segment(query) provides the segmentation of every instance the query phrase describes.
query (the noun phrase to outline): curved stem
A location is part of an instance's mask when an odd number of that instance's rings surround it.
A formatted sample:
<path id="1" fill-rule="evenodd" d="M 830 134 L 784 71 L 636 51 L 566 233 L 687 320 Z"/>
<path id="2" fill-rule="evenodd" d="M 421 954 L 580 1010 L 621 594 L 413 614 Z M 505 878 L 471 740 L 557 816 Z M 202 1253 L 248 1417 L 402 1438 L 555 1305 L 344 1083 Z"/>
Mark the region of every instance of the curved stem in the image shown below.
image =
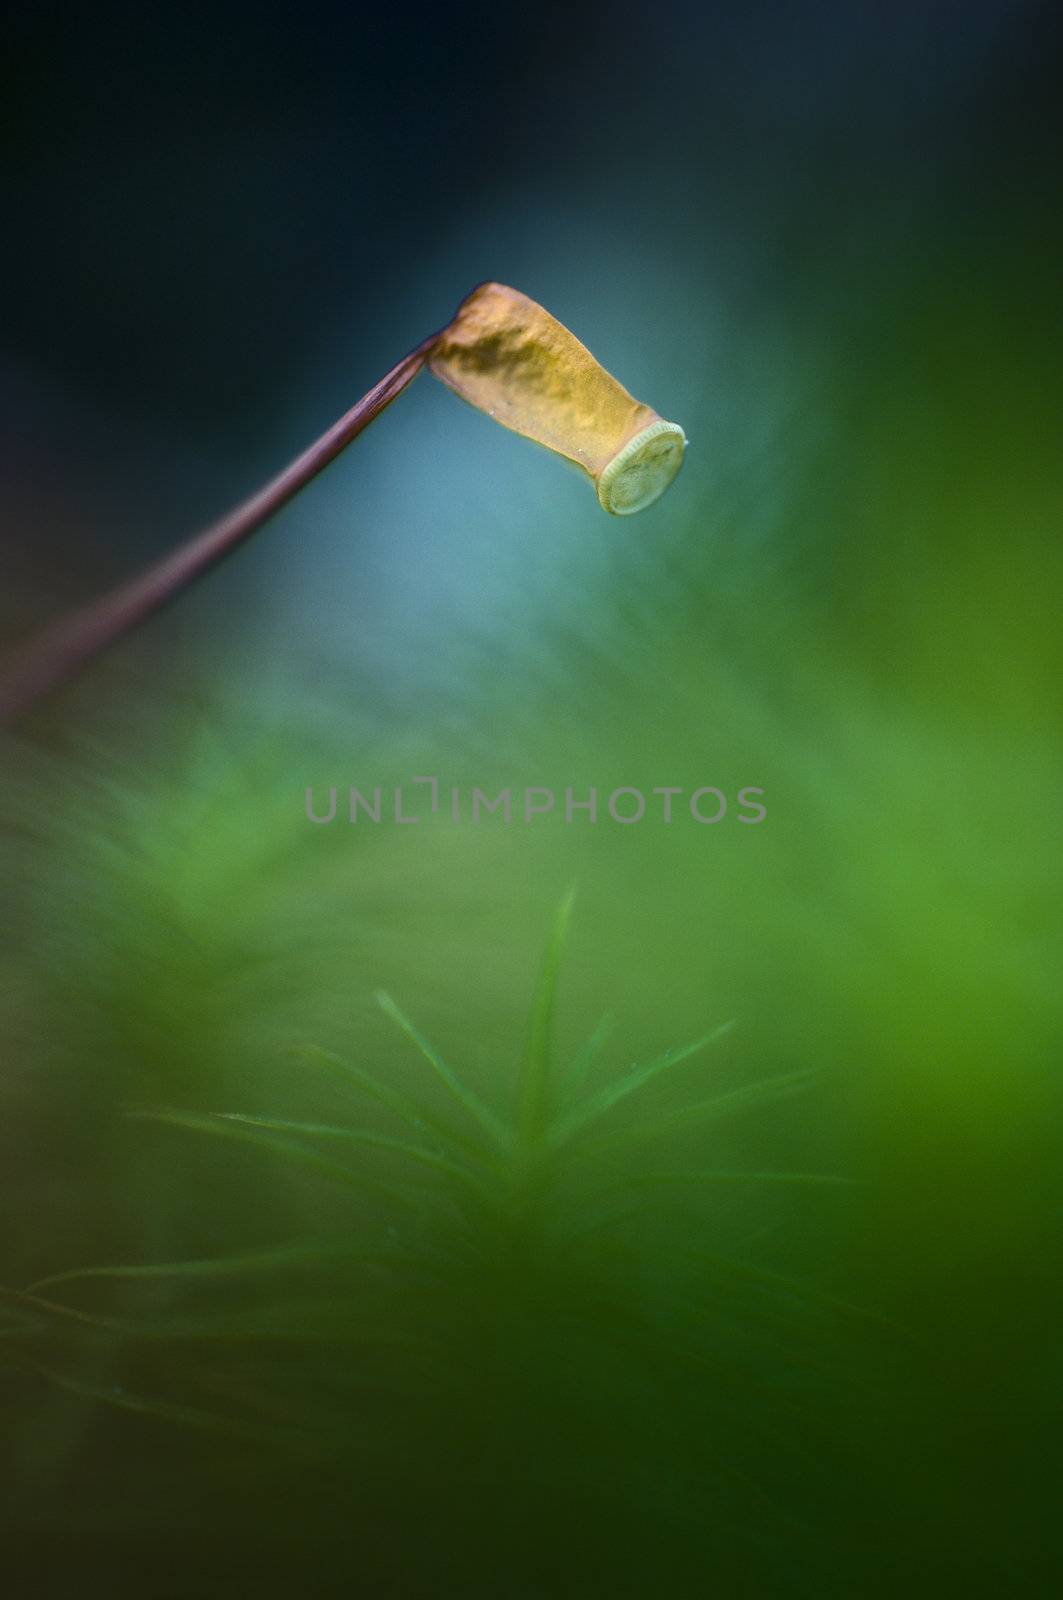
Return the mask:
<path id="1" fill-rule="evenodd" d="M 0 726 L 12 723 L 30 710 L 40 698 L 67 681 L 81 668 L 169 602 L 252 535 L 341 452 L 365 428 L 402 392 L 417 375 L 440 335 L 431 335 L 400 361 L 344 415 L 279 474 L 240 505 L 135 578 L 46 630 L 0 674 Z"/>

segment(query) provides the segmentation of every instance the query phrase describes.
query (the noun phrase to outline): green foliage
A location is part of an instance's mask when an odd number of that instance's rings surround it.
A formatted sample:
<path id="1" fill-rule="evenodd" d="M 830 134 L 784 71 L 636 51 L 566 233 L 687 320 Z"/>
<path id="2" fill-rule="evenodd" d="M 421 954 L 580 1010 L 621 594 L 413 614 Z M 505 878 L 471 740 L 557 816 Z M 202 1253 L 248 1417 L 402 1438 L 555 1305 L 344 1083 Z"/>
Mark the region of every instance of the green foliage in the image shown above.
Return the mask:
<path id="1" fill-rule="evenodd" d="M 285 1247 L 141 1266 L 84 1267 L 53 1274 L 6 1301 L 32 1339 L 46 1330 L 54 1347 L 27 1358 L 33 1371 L 86 1402 L 274 1448 L 277 1460 L 342 1457 L 351 1472 L 445 1470 L 486 1495 L 516 1475 L 527 1494 L 583 1492 L 596 1474 L 618 1472 L 609 1441 L 620 1416 L 641 1444 L 625 1448 L 619 1492 L 635 1501 L 647 1493 L 642 1452 L 705 1493 L 705 1449 L 711 1449 L 713 1483 L 741 1484 L 753 1418 L 776 1451 L 823 1420 L 808 1385 L 833 1392 L 841 1378 L 824 1354 L 839 1320 L 857 1315 L 813 1287 L 704 1245 L 713 1235 L 712 1213 L 700 1212 L 697 1248 L 689 1230 L 689 1207 L 733 1190 L 813 1189 L 846 1181 L 827 1175 L 669 1162 L 673 1142 L 810 1087 L 807 1071 L 705 1094 L 704 1068 L 662 1109 L 660 1087 L 704 1055 L 711 1078 L 721 1072 L 712 1050 L 731 1032 L 729 1023 L 595 1086 L 584 1084 L 606 1045 L 601 1025 L 564 1069 L 554 1046 L 556 992 L 573 897 L 568 894 L 553 921 L 510 1105 L 488 1106 L 385 993 L 379 1007 L 429 1070 L 424 1093 L 395 1089 L 383 1076 L 314 1047 L 300 1047 L 292 1061 L 318 1070 L 338 1091 L 350 1117 L 327 1121 L 173 1109 L 131 1110 L 134 1122 L 234 1146 L 262 1159 L 262 1182 L 275 1184 L 278 1171 L 324 1190 L 333 1224 L 318 1236 Z M 112 1339 L 117 1377 L 112 1383 L 85 1374 L 77 1353 L 84 1330 Z M 760 1387 L 764 1398 L 736 1431 L 733 1396 Z M 520 1458 L 504 1466 L 507 1439 Z"/>

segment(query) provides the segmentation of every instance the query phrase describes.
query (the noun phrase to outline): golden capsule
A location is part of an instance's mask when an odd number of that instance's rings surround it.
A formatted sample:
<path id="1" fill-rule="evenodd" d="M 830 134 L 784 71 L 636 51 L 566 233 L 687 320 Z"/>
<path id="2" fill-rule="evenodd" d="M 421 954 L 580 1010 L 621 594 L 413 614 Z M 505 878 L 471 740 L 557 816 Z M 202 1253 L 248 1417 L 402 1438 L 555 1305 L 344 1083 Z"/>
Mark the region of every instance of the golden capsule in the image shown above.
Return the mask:
<path id="1" fill-rule="evenodd" d="M 686 442 L 683 429 L 635 400 L 595 359 L 587 349 L 543 307 L 513 288 L 491 282 L 480 285 L 463 301 L 451 324 L 441 333 L 428 358 L 430 370 L 453 391 L 504 426 L 552 450 L 583 468 L 594 483 L 601 506 L 611 514 L 628 515 L 646 508 L 666 490 L 681 466 Z"/>

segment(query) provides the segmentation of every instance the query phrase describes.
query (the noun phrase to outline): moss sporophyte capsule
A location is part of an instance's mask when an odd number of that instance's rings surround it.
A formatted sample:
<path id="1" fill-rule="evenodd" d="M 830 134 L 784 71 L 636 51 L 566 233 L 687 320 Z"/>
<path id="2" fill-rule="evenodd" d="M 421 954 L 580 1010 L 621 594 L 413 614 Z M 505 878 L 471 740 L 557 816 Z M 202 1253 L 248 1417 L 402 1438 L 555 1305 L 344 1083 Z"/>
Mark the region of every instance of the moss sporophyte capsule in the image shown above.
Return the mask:
<path id="1" fill-rule="evenodd" d="M 683 429 L 634 399 L 566 328 L 537 303 L 510 287 L 487 281 L 466 297 L 449 325 L 414 348 L 340 418 L 272 480 L 223 517 L 117 589 L 56 624 L 0 668 L 0 726 L 15 721 L 43 697 L 173 599 L 245 541 L 319 473 L 405 389 L 425 364 L 446 386 L 498 422 L 574 463 L 590 477 L 603 510 L 615 515 L 631 515 L 653 504 L 670 484 L 682 464 L 686 441 Z"/>
<path id="2" fill-rule="evenodd" d="M 506 427 L 554 451 L 582 468 L 594 483 L 601 506 L 611 514 L 630 515 L 652 504 L 669 486 L 681 466 L 686 442 L 683 429 L 634 399 L 572 334 L 541 306 L 517 290 L 490 281 L 476 288 L 463 302 L 450 325 L 441 333 L 428 358 L 429 370 L 458 395 Z"/>

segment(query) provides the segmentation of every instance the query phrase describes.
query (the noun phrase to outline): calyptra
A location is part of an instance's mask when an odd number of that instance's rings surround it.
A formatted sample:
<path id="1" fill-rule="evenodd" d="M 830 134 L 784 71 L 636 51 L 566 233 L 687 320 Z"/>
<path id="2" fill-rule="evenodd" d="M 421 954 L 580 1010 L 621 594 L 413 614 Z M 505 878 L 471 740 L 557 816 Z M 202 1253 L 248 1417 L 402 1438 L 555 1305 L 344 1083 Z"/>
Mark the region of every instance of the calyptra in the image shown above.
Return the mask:
<path id="1" fill-rule="evenodd" d="M 681 466 L 686 442 L 683 429 L 634 399 L 575 336 L 540 305 L 516 290 L 491 281 L 478 286 L 462 303 L 450 325 L 440 333 L 427 358 L 430 371 L 457 394 L 502 425 L 567 458 L 590 475 L 603 509 L 619 516 L 638 512 L 653 503 L 669 486 Z"/>

